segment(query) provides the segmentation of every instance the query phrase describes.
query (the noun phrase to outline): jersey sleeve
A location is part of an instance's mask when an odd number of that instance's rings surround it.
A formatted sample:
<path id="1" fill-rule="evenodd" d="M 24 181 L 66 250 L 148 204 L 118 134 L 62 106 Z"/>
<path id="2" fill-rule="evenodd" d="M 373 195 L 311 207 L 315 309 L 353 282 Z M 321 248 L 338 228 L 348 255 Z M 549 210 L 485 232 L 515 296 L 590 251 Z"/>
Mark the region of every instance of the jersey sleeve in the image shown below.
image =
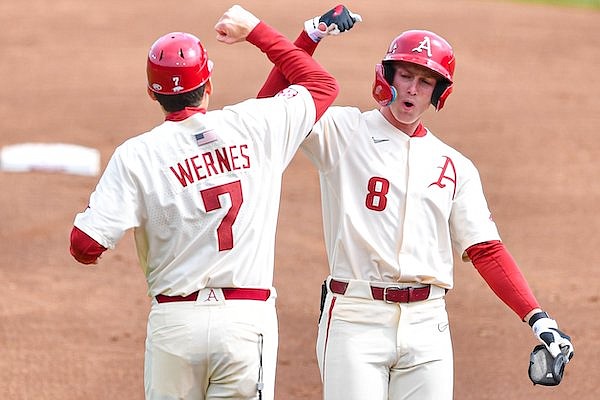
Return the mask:
<path id="1" fill-rule="evenodd" d="M 90 198 L 88 209 L 76 215 L 73 225 L 107 249 L 113 249 L 127 230 L 139 226 L 140 222 L 140 208 L 141 200 L 138 195 L 134 177 L 128 168 L 125 160 L 128 146 L 124 145 L 117 147 Z"/>
<path id="2" fill-rule="evenodd" d="M 320 120 L 316 123 L 307 139 L 303 142 L 301 147 L 303 151 L 320 171 L 325 172 L 334 167 L 347 149 L 354 135 L 358 133 L 361 119 L 361 113 L 359 109 L 352 107 L 339 107 L 335 106 L 329 108 Z"/>
<path id="3" fill-rule="evenodd" d="M 260 142 L 256 149 L 265 149 L 265 156 L 275 165 L 287 166 L 313 127 L 316 112 L 314 103 L 310 94 L 305 87 L 298 85 L 292 85 L 272 98 L 250 99 L 238 104 L 223 108 L 224 112 L 237 114 L 232 120 L 237 121 L 238 126 L 248 133 L 254 141 Z"/>
<path id="4" fill-rule="evenodd" d="M 488 241 L 501 240 L 497 228 L 487 204 L 479 174 L 475 166 L 466 158 L 464 167 L 465 173 L 459 176 L 458 189 L 452 205 L 452 209 L 450 217 L 450 224 L 451 234 L 455 247 L 455 251 L 465 259 L 465 250 L 472 245 Z"/>

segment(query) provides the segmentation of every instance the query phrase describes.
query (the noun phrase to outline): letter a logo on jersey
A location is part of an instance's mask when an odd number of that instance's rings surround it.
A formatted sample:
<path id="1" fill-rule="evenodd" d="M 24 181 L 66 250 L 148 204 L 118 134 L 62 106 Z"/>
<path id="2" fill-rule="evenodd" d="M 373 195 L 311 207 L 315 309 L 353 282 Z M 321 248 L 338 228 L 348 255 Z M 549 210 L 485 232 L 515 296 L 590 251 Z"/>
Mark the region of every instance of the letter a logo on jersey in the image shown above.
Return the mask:
<path id="1" fill-rule="evenodd" d="M 453 190 L 452 199 L 454 199 L 456 190 L 456 185 L 457 181 L 456 176 L 456 170 L 453 162 L 451 158 L 447 156 L 444 156 L 445 160 L 444 164 L 441 168 L 441 172 L 437 180 L 429 185 L 428 187 L 434 186 L 434 185 L 439 187 L 443 189 L 447 186 L 444 182 L 446 180 L 453 184 Z"/>
<path id="2" fill-rule="evenodd" d="M 429 36 L 425 36 L 423 40 L 420 42 L 418 46 L 412 49 L 413 52 L 417 52 L 422 53 L 425 49 L 427 52 L 428 57 L 432 57 L 431 48 L 431 44 Z"/>

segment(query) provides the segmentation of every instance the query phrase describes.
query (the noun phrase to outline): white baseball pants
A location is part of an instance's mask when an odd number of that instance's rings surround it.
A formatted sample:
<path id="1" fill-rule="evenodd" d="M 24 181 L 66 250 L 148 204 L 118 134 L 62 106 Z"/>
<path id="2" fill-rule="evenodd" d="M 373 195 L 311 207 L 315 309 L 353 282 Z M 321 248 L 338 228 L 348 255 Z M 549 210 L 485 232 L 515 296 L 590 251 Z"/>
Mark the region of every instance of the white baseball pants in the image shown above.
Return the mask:
<path id="1" fill-rule="evenodd" d="M 253 399 L 270 400 L 274 399 L 274 389 L 278 336 L 274 291 L 268 301 L 242 300 L 225 300 L 219 289 L 205 289 L 200 291 L 197 301 L 161 303 L 153 301 L 149 316 L 147 328 L 144 380 L 147 400 L 207 400 L 224 399 L 247 400 Z"/>
<path id="2" fill-rule="evenodd" d="M 323 384 L 324 400 L 451 400 L 453 396 L 453 359 L 451 338 L 444 298 L 444 288 L 434 287 L 428 300 L 411 303 L 389 303 L 379 300 L 372 300 L 370 292 L 363 287 L 353 286 L 352 280 L 345 295 L 335 294 L 328 290 L 319 324 L 317 343 L 317 356 Z"/>

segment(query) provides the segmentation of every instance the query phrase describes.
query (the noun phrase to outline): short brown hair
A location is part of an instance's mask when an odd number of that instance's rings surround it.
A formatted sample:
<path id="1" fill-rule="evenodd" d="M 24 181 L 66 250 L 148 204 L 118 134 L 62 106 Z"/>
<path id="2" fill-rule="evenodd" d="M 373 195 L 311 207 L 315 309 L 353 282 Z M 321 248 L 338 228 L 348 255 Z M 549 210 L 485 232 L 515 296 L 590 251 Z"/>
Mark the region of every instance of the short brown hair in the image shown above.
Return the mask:
<path id="1" fill-rule="evenodd" d="M 169 95 L 161 94 L 154 92 L 156 99 L 167 112 L 174 112 L 182 110 L 186 107 L 196 107 L 200 105 L 205 91 L 205 85 L 203 85 L 191 91 L 179 94 Z"/>

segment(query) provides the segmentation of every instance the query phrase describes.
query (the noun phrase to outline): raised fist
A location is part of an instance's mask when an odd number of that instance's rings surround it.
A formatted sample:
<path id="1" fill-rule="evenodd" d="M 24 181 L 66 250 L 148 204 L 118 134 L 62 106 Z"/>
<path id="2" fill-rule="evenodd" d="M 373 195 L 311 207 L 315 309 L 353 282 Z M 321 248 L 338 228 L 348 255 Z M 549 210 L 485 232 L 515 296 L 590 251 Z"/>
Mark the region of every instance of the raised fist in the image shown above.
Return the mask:
<path id="1" fill-rule="evenodd" d="M 256 16 L 238 5 L 234 5 L 224 13 L 215 26 L 215 30 L 217 33 L 217 40 L 224 43 L 230 44 L 242 41 L 244 41 L 248 35 L 256 26 L 260 21 Z"/>

